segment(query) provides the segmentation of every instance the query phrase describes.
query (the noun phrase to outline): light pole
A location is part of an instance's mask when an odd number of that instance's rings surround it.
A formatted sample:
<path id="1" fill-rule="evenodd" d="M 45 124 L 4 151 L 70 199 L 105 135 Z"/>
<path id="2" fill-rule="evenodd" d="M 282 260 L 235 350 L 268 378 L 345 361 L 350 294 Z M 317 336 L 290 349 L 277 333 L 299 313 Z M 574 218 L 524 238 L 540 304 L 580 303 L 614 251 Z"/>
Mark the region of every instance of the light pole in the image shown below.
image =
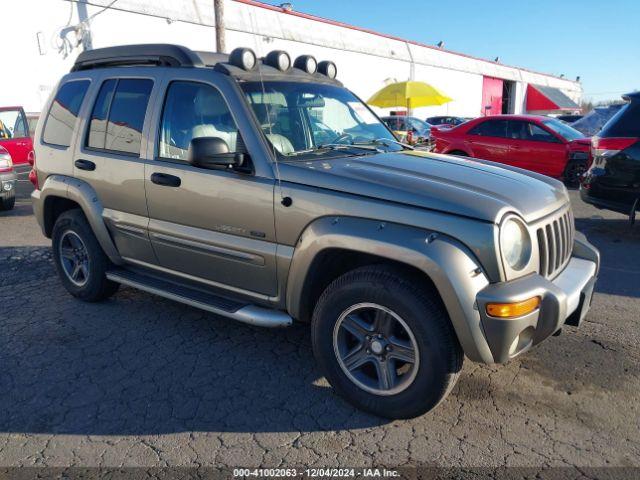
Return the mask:
<path id="1" fill-rule="evenodd" d="M 216 49 L 218 53 L 224 53 L 226 49 L 225 40 L 225 34 L 224 11 L 224 0 L 214 0 L 215 27 L 216 33 Z"/>

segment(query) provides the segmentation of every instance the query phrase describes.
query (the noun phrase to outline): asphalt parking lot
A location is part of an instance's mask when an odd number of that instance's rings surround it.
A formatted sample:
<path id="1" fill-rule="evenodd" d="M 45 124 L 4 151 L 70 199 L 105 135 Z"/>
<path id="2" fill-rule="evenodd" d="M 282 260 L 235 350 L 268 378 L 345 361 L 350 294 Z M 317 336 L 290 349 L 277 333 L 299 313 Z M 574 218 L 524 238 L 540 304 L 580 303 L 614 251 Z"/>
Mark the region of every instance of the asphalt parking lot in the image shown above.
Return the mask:
<path id="1" fill-rule="evenodd" d="M 263 330 L 239 324 L 126 287 L 104 304 L 84 304 L 67 295 L 55 275 L 47 243 L 36 225 L 28 198 L 29 185 L 22 173 L 17 208 L 0 218 L 0 466 L 354 466 L 539 467 L 550 466 L 640 466 L 640 225 L 631 228 L 623 216 L 591 208 L 580 201 L 576 192 L 571 192 L 577 225 L 602 252 L 603 264 L 591 311 L 580 329 L 569 327 L 521 358 L 503 366 L 481 366 L 467 361 L 457 386 L 447 400 L 432 413 L 410 421 L 386 421 L 361 413 L 335 395 L 313 365 L 308 328 L 300 325 L 284 331 Z"/>

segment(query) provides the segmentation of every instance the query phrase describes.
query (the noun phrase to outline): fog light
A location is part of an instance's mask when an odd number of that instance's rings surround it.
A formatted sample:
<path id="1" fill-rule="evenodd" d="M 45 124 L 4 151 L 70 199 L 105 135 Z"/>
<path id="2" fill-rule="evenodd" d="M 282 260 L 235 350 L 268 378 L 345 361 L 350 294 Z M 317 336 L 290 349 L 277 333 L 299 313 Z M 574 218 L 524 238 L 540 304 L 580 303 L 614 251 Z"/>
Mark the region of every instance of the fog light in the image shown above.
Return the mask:
<path id="1" fill-rule="evenodd" d="M 334 62 L 328 61 L 323 61 L 318 64 L 317 69 L 319 73 L 328 77 L 331 79 L 335 79 L 337 75 L 337 68 Z"/>
<path id="2" fill-rule="evenodd" d="M 265 63 L 270 66 L 284 72 L 288 70 L 291 66 L 291 59 L 289 55 L 285 52 L 280 50 L 276 50 L 269 53 L 265 58 Z"/>
<path id="3" fill-rule="evenodd" d="M 294 67 L 303 71 L 309 74 L 314 74 L 317 70 L 317 61 L 313 56 L 309 55 L 303 55 L 298 57 L 297 57 L 294 63 Z"/>
<path id="4" fill-rule="evenodd" d="M 3 185 L 3 189 L 4 191 L 8 191 L 12 190 L 13 186 L 13 184 L 11 183 L 6 183 Z"/>
<path id="5" fill-rule="evenodd" d="M 538 308 L 541 301 L 540 297 L 536 296 L 521 302 L 511 303 L 488 303 L 486 306 L 486 311 L 489 316 L 501 318 L 514 318 L 526 315 L 532 312 Z"/>
<path id="6" fill-rule="evenodd" d="M 255 53 L 251 49 L 245 48 L 236 48 L 230 53 L 229 58 L 229 63 L 235 66 L 243 69 L 248 71 L 253 69 L 256 66 L 257 60 Z"/>

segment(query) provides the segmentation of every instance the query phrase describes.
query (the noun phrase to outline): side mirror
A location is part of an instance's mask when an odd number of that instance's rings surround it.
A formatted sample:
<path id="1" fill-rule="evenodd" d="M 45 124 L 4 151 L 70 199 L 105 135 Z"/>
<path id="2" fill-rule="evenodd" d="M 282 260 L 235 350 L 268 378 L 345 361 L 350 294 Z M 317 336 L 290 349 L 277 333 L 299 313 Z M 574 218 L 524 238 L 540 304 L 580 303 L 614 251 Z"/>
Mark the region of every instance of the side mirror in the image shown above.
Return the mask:
<path id="1" fill-rule="evenodd" d="M 191 140 L 188 151 L 188 162 L 192 165 L 196 167 L 208 169 L 233 168 L 243 167 L 245 160 L 245 154 L 229 152 L 229 147 L 225 141 L 218 137 L 198 137 Z"/>

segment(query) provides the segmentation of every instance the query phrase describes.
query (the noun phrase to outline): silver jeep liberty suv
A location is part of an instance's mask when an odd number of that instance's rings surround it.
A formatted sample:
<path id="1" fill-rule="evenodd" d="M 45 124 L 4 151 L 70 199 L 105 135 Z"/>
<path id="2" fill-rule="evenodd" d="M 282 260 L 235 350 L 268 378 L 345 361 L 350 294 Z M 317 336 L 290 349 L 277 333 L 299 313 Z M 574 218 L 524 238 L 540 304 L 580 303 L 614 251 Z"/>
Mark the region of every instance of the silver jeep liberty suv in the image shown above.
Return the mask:
<path id="1" fill-rule="evenodd" d="M 575 229 L 567 191 L 559 181 L 507 166 L 416 151 L 400 143 L 368 107 L 336 79 L 336 64 L 304 55 L 292 61 L 287 53 L 275 50 L 259 60 L 251 49 L 238 48 L 229 55 L 195 52 L 176 45 L 136 45 L 84 51 L 53 93 L 35 135 L 37 188 L 32 195 L 35 213 L 45 235 L 52 239 L 54 259 L 62 283 L 71 294 L 90 303 L 110 297 L 121 283 L 256 326 L 285 327 L 296 321 L 310 323 L 313 350 L 321 370 L 336 391 L 360 408 L 390 418 L 411 418 L 434 408 L 451 390 L 462 367 L 463 355 L 478 363 L 504 363 L 569 325 L 578 325 L 588 310 L 599 265 L 599 253 Z"/>

